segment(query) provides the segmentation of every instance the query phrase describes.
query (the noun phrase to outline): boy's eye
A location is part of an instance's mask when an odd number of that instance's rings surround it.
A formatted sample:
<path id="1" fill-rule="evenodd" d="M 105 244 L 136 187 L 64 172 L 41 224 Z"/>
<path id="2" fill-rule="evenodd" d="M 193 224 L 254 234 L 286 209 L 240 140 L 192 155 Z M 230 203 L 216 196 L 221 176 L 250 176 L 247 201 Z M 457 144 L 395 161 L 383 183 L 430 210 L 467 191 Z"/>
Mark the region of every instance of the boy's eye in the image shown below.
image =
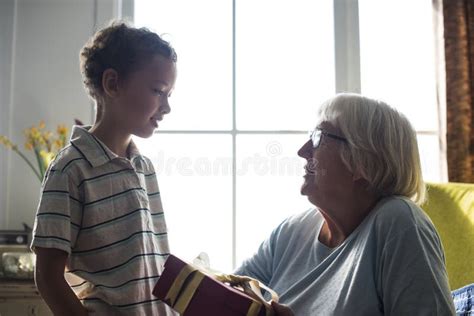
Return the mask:
<path id="1" fill-rule="evenodd" d="M 153 92 L 158 95 L 161 96 L 163 93 L 161 90 L 157 89 L 153 89 Z"/>

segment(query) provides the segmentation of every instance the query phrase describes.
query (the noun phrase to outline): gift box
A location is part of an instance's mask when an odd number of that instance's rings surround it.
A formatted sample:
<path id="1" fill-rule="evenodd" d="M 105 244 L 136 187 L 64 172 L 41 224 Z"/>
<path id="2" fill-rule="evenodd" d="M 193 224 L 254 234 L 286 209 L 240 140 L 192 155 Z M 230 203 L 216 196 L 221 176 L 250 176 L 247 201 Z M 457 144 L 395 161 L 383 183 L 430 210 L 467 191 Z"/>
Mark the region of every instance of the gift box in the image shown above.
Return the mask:
<path id="1" fill-rule="evenodd" d="M 257 316 L 268 316 L 274 314 L 269 304 L 263 300 L 260 293 L 249 293 L 250 287 L 243 285 L 247 293 L 244 292 L 218 280 L 226 280 L 230 282 L 238 283 L 241 278 L 232 276 L 215 276 L 203 271 L 192 265 L 187 263 L 172 255 L 170 255 L 165 263 L 163 272 L 153 290 L 153 294 L 158 298 L 178 312 L 183 316 Z M 243 281 L 251 278 L 243 277 Z"/>

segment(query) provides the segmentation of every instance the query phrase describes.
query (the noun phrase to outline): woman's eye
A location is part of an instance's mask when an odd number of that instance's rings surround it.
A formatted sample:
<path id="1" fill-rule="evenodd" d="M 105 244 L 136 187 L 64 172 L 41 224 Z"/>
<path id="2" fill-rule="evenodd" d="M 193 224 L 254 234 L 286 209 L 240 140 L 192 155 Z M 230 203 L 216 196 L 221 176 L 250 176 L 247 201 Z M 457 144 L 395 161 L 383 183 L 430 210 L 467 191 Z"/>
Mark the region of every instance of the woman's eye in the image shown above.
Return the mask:
<path id="1" fill-rule="evenodd" d="M 163 93 L 161 90 L 157 89 L 153 89 L 153 92 L 158 95 L 161 96 Z"/>

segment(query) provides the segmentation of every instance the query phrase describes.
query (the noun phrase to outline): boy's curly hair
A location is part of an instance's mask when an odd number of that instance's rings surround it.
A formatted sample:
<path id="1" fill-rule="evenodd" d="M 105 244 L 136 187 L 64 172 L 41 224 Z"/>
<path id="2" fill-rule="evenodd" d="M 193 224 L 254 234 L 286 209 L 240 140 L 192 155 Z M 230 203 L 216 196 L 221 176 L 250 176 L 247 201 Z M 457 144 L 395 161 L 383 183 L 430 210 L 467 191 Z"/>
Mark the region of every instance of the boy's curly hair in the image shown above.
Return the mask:
<path id="1" fill-rule="evenodd" d="M 105 70 L 111 68 L 118 72 L 120 78 L 125 78 L 132 72 L 136 70 L 145 62 L 149 60 L 156 55 L 160 55 L 176 62 L 177 58 L 176 52 L 167 41 L 163 40 L 160 36 L 146 28 L 135 28 L 122 21 L 114 21 L 107 27 L 96 33 L 86 44 L 80 51 L 80 67 L 82 75 L 84 79 L 84 84 L 91 97 L 97 100 L 101 95 L 103 91 L 102 86 L 102 75 Z"/>

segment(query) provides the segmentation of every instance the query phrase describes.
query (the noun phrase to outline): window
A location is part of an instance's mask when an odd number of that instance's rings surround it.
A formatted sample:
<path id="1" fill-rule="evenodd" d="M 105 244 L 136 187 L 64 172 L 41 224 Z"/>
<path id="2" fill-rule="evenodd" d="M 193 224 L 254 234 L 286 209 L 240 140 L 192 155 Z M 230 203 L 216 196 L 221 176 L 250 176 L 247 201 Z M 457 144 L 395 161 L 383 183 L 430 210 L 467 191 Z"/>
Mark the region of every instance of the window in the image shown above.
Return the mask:
<path id="1" fill-rule="evenodd" d="M 386 100 L 390 104 L 396 107 L 408 117 L 418 133 L 418 140 L 424 175 L 425 180 L 441 181 L 440 163 L 438 114 L 436 98 L 436 84 L 434 44 L 434 33 L 432 23 L 432 2 L 428 0 L 421 1 L 399 0 L 395 1 L 381 0 L 358 0 L 359 4 L 361 67 L 361 87 L 362 93 Z"/>
<path id="2" fill-rule="evenodd" d="M 424 0 L 425 6 L 410 4 L 410 14 L 402 17 L 407 28 L 401 28 L 393 35 L 392 7 L 408 5 L 408 1 L 378 1 L 360 0 L 359 9 L 353 5 L 340 9 L 330 1 L 290 0 L 161 0 L 157 1 L 135 0 L 135 24 L 155 30 L 172 43 L 178 54 L 178 79 L 176 89 L 170 101 L 172 110 L 151 140 L 136 139 L 142 151 L 155 162 L 169 228 L 172 252 L 190 261 L 202 251 L 209 253 L 212 268 L 229 271 L 254 252 L 275 226 L 290 215 L 312 207 L 298 191 L 302 183 L 304 161 L 296 155 L 297 150 L 307 139 L 307 131 L 315 126 L 317 106 L 335 93 L 339 76 L 348 76 L 357 82 L 363 93 L 377 97 L 385 96 L 389 103 L 409 106 L 401 108 L 412 120 L 422 112 L 411 112 L 414 103 L 423 111 L 431 111 L 425 120 L 413 123 L 420 132 L 419 141 L 425 175 L 428 180 L 439 180 L 436 157 L 439 151 L 437 141 L 437 115 L 433 114 L 435 85 L 431 78 L 433 67 L 425 57 L 433 52 L 429 40 L 407 42 L 415 36 L 429 34 L 431 25 L 426 16 L 431 14 L 430 1 Z M 335 72 L 339 62 L 334 41 L 349 40 L 349 35 L 334 28 L 335 22 L 348 11 L 360 16 L 360 72 Z M 403 73 L 420 64 L 420 58 L 424 67 L 418 67 L 416 81 L 425 83 L 412 90 Z M 405 66 L 389 68 L 387 64 L 395 64 L 394 59 Z M 411 65 L 414 50 L 419 52 Z"/>

